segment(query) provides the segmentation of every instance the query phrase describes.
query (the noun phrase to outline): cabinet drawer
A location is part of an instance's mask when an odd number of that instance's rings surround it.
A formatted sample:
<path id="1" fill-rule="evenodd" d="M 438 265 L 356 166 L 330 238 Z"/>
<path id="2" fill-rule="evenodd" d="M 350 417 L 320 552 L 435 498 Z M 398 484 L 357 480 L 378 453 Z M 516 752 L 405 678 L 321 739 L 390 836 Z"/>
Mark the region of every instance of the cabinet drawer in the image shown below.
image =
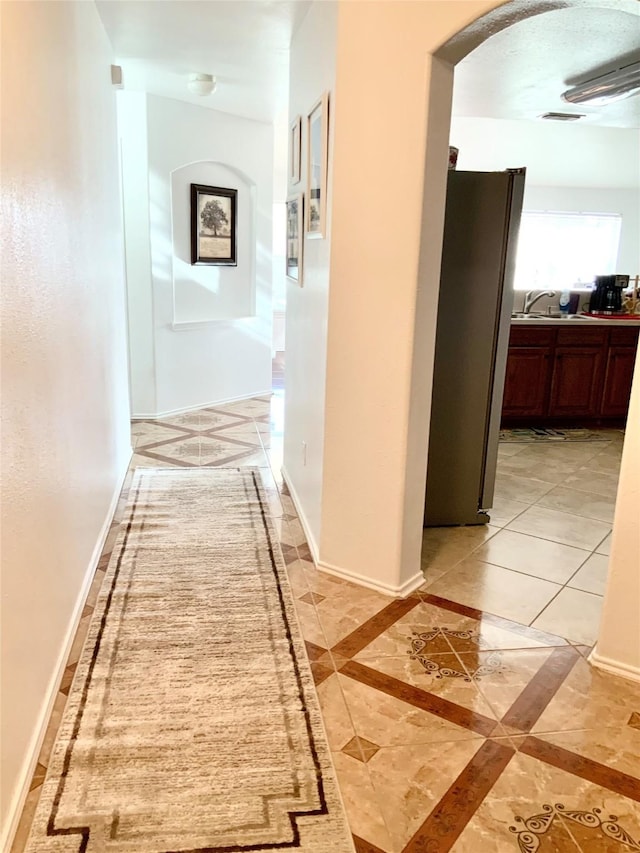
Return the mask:
<path id="1" fill-rule="evenodd" d="M 627 328 L 619 327 L 615 327 L 610 329 L 610 344 L 617 346 L 636 346 L 638 339 L 639 331 L 638 327 Z"/>
<path id="2" fill-rule="evenodd" d="M 509 346 L 549 346 L 553 343 L 555 332 L 554 327 L 543 326 L 527 327 L 520 325 L 516 326 L 512 325 L 510 331 Z"/>
<path id="3" fill-rule="evenodd" d="M 574 326 L 571 328 L 564 328 L 558 329 L 557 342 L 558 346 L 585 346 L 604 344 L 607 338 L 608 330 L 604 327 L 589 328 L 584 326 Z"/>

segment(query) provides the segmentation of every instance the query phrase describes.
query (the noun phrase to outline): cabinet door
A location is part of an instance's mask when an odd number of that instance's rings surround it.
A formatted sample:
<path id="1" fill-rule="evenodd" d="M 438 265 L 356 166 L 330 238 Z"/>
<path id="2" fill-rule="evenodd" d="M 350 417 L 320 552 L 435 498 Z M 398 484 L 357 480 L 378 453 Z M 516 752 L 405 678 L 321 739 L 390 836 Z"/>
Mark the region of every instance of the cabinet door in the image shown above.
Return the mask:
<path id="1" fill-rule="evenodd" d="M 508 352 L 502 413 L 506 417 L 517 417 L 522 416 L 541 417 L 545 416 L 550 372 L 550 349 L 546 347 L 510 347 Z"/>
<path id="2" fill-rule="evenodd" d="M 552 379 L 549 412 L 550 417 L 569 416 L 591 418 L 599 415 L 602 392 L 603 370 L 603 347 L 571 347 L 556 347 Z"/>
<path id="3" fill-rule="evenodd" d="M 633 375 L 635 359 L 635 347 L 611 346 L 608 352 L 602 400 L 601 415 L 605 417 L 623 417 L 627 414 Z"/>

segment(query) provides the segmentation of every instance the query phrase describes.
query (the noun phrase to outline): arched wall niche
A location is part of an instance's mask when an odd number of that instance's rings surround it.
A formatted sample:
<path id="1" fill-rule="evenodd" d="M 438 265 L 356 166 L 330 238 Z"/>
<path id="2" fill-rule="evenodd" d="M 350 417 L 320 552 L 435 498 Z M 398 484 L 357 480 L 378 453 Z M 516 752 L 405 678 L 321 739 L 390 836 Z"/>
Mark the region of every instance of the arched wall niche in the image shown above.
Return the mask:
<path id="1" fill-rule="evenodd" d="M 171 172 L 172 279 L 174 303 L 174 323 L 184 323 L 231 320 L 254 316 L 256 312 L 256 196 L 255 183 L 241 170 L 229 164 L 212 160 L 192 162 L 179 167 Z M 208 264 L 191 265 L 191 216 L 190 187 L 192 183 L 237 190 L 237 266 Z"/>

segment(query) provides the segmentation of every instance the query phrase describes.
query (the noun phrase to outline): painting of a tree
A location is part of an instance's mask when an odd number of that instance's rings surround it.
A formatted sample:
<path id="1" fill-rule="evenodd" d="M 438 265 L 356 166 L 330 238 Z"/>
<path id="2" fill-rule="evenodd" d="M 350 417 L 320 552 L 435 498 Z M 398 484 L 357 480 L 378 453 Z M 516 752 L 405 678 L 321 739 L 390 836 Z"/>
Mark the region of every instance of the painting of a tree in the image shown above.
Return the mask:
<path id="1" fill-rule="evenodd" d="M 236 224 L 237 190 L 195 184 L 191 184 L 191 264 L 236 265 Z"/>
<path id="2" fill-rule="evenodd" d="M 206 202 L 203 207 L 200 216 L 202 223 L 204 229 L 212 230 L 216 238 L 223 225 L 228 225 L 229 221 L 228 217 L 223 208 L 218 200 L 214 199 Z"/>

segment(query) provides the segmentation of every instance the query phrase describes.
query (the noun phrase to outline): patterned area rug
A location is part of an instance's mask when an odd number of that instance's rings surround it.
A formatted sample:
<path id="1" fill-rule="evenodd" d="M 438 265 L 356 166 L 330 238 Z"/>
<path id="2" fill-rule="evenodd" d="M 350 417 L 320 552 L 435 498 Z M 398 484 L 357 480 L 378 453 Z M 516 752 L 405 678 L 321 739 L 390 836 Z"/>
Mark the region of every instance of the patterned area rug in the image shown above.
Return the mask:
<path id="1" fill-rule="evenodd" d="M 522 429 L 505 429 L 500 431 L 499 440 L 503 442 L 520 443 L 534 443 L 542 441 L 579 441 L 583 442 L 602 441 L 611 441 L 611 435 L 586 429 L 548 429 L 524 428 Z"/>
<path id="2" fill-rule="evenodd" d="M 114 851 L 130 853 L 236 853 L 293 849 L 315 853 L 353 851 L 333 772 L 310 670 L 295 617 L 289 585 L 256 469 L 137 469 L 123 528 L 113 552 L 71 691 L 27 847 L 28 853 Z"/>

